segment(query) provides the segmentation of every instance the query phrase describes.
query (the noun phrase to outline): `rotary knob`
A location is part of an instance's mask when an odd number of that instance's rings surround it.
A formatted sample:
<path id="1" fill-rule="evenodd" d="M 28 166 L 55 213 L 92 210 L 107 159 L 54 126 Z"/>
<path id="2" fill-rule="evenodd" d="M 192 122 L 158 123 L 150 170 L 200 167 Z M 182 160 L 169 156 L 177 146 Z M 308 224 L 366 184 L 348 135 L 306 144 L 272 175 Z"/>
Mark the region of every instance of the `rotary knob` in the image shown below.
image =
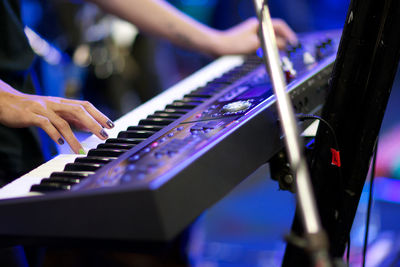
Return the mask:
<path id="1" fill-rule="evenodd" d="M 251 102 L 246 100 L 247 101 L 238 101 L 227 104 L 223 106 L 222 111 L 224 113 L 230 113 L 230 114 L 239 112 L 244 111 L 250 108 L 251 106 Z"/>

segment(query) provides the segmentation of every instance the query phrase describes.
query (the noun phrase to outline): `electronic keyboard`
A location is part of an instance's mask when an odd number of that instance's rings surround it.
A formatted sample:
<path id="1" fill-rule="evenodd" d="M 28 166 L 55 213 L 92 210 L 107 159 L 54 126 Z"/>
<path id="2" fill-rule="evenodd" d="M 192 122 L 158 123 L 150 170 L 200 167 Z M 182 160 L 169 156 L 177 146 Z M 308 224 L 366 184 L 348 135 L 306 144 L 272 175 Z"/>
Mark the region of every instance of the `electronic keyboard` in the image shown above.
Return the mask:
<path id="1" fill-rule="evenodd" d="M 92 136 L 82 143 L 89 153 L 85 156 L 61 155 L 13 182 L 0 190 L 0 237 L 12 240 L 76 240 L 138 242 L 162 242 L 172 240 L 203 212 L 227 194 L 238 184 L 283 148 L 282 135 L 278 121 L 272 87 L 261 59 L 258 55 L 223 57 L 158 96 L 117 120 L 115 128 L 109 131 L 110 138 L 103 142 Z M 320 33 L 306 34 L 299 37 L 300 43 L 282 52 L 282 67 L 288 83 L 287 90 L 297 113 L 318 114 L 325 100 L 328 90 L 328 82 L 334 61 L 340 37 L 340 30 Z M 304 129 L 309 123 L 303 123 L 298 126 Z"/>

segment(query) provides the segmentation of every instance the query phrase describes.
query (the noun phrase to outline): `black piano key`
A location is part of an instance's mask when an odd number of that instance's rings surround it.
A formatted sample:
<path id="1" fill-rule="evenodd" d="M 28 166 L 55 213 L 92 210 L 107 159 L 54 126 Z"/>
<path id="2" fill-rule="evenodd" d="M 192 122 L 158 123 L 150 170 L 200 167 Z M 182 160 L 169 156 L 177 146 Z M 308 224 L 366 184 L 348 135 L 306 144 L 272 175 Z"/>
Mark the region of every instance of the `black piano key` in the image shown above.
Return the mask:
<path id="1" fill-rule="evenodd" d="M 98 149 L 104 148 L 107 149 L 127 149 L 127 150 L 132 148 L 137 145 L 133 144 L 119 143 L 102 143 L 97 146 Z"/>
<path id="2" fill-rule="evenodd" d="M 232 84 L 232 81 L 226 77 L 224 76 L 217 78 L 211 81 L 214 83 L 227 84 L 229 84 L 227 85 Z"/>
<path id="3" fill-rule="evenodd" d="M 92 156 L 109 157 L 117 157 L 129 150 L 115 149 L 92 149 L 88 151 L 88 156 Z"/>
<path id="4" fill-rule="evenodd" d="M 181 117 L 183 115 L 178 114 L 168 113 L 160 113 L 156 114 L 147 116 L 147 118 L 162 118 L 173 119 L 175 120 Z"/>
<path id="5" fill-rule="evenodd" d="M 62 184 L 71 185 L 77 184 L 81 182 L 81 179 L 66 177 L 53 177 L 51 178 L 46 178 L 42 180 L 40 184 L 56 183 Z"/>
<path id="6" fill-rule="evenodd" d="M 94 174 L 96 172 L 88 171 L 65 171 L 61 172 L 53 172 L 50 176 L 50 178 L 59 177 L 73 178 L 82 179 L 89 177 L 89 176 Z"/>
<path id="7" fill-rule="evenodd" d="M 110 138 L 106 140 L 106 143 L 112 143 L 118 144 L 116 143 L 131 144 L 138 144 L 147 139 L 145 138 Z"/>
<path id="8" fill-rule="evenodd" d="M 71 185 L 67 185 L 58 183 L 48 183 L 44 184 L 40 184 L 34 185 L 32 186 L 30 191 L 33 192 L 37 192 L 44 193 L 62 191 L 67 191 L 71 190 Z"/>
<path id="9" fill-rule="evenodd" d="M 205 98 L 197 97 L 190 97 L 186 95 L 182 98 L 182 100 L 180 101 L 187 102 L 197 102 L 202 103 L 206 100 Z"/>
<path id="10" fill-rule="evenodd" d="M 92 163 L 82 163 L 76 162 L 78 163 L 69 163 L 65 165 L 64 171 L 95 171 L 103 166 L 104 166 L 104 164 Z"/>
<path id="11" fill-rule="evenodd" d="M 74 162 L 83 163 L 91 163 L 106 164 L 118 158 L 115 157 L 77 157 Z"/>
<path id="12" fill-rule="evenodd" d="M 199 100 L 190 100 L 183 98 L 184 99 L 175 100 L 174 99 L 173 104 L 175 103 L 180 104 L 188 104 L 199 105 L 205 101 Z"/>
<path id="13" fill-rule="evenodd" d="M 210 85 L 206 87 L 202 87 L 195 90 L 191 92 L 190 93 L 190 94 L 199 96 L 200 97 L 211 97 L 218 93 L 219 92 L 225 88 L 220 87 L 216 87 L 212 85 Z"/>
<path id="14" fill-rule="evenodd" d="M 168 113 L 179 114 L 183 115 L 191 111 L 191 109 L 179 109 L 167 108 L 169 109 L 159 110 L 154 112 L 154 114 L 163 113 Z"/>
<path id="15" fill-rule="evenodd" d="M 190 93 L 183 96 L 186 98 L 192 98 L 207 99 L 212 97 L 214 95 L 212 94 L 208 94 L 194 93 Z"/>
<path id="16" fill-rule="evenodd" d="M 186 103 L 182 102 L 174 102 L 174 103 L 166 105 L 166 109 L 193 109 L 197 107 L 200 103 L 194 102 L 190 102 Z"/>
<path id="17" fill-rule="evenodd" d="M 139 131 L 143 131 L 143 130 L 147 131 L 151 131 L 156 132 L 164 128 L 163 126 L 147 125 L 139 125 L 137 126 L 130 126 L 126 129 L 129 131 L 133 131 L 134 130 Z"/>
<path id="18" fill-rule="evenodd" d="M 220 91 L 225 88 L 227 87 L 227 85 L 218 83 L 215 83 L 213 80 L 208 82 L 207 83 L 205 86 L 197 88 L 200 89 L 207 90 Z"/>
<path id="19" fill-rule="evenodd" d="M 156 132 L 152 131 L 143 131 L 129 130 L 127 131 L 122 131 L 118 134 L 118 138 L 147 138 L 154 134 Z"/>
<path id="20" fill-rule="evenodd" d="M 161 118 L 146 118 L 148 119 L 143 119 L 139 121 L 139 125 L 157 125 L 164 126 L 168 125 L 176 120 L 177 119 Z"/>
<path id="21" fill-rule="evenodd" d="M 208 85 L 200 87 L 199 87 L 191 92 L 192 93 L 198 93 L 211 94 L 215 94 L 215 92 L 217 92 L 225 88 L 225 86 L 209 84 Z"/>

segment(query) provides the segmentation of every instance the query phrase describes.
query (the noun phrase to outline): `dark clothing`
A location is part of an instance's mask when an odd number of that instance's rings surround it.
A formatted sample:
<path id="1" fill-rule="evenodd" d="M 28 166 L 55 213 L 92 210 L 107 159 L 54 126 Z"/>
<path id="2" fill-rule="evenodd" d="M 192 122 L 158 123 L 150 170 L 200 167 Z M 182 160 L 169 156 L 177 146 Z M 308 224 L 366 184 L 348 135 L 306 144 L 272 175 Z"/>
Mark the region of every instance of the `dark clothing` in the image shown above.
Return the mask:
<path id="1" fill-rule="evenodd" d="M 0 79 L 2 80 L 21 92 L 33 94 L 35 91 L 30 79 L 29 70 L 34 59 L 34 54 L 24 33 L 24 26 L 21 20 L 19 0 L 0 0 Z M 0 125 L 0 187 L 34 168 L 44 161 L 35 129 L 28 128 L 14 129 Z"/>
<path id="2" fill-rule="evenodd" d="M 26 71 L 31 66 L 34 56 L 33 52 L 24 33 L 24 27 L 21 20 L 19 2 L 18 0 L 0 0 L 0 48 L 0 72 L 17 72 Z"/>

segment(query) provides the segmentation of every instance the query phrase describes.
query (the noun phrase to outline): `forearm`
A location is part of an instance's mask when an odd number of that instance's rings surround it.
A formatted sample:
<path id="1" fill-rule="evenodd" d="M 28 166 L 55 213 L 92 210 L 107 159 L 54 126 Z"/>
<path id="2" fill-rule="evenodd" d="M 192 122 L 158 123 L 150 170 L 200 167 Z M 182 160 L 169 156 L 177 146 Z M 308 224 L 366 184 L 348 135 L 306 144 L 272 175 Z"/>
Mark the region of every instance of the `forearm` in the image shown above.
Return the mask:
<path id="1" fill-rule="evenodd" d="M 216 45 L 218 32 L 196 21 L 182 13 L 165 1 L 159 0 L 87 0 L 98 5 L 106 11 L 113 14 L 134 24 L 143 31 L 169 40 L 178 45 L 205 53 L 210 54 L 217 54 L 218 43 Z"/>

